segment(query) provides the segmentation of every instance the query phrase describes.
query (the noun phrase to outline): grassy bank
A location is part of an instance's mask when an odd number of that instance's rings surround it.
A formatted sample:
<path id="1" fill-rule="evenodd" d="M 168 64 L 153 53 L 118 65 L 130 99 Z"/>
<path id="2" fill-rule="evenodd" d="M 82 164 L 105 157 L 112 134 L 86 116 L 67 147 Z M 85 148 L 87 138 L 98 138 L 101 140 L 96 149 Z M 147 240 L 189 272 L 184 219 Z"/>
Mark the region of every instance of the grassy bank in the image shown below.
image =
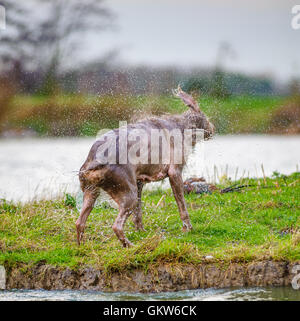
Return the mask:
<path id="1" fill-rule="evenodd" d="M 68 266 L 74 268 L 88 264 L 109 271 L 123 271 L 136 267 L 149 268 L 161 263 L 167 264 L 182 263 L 195 264 L 205 261 L 205 256 L 212 255 L 212 261 L 222 265 L 232 262 L 246 262 L 264 259 L 293 261 L 300 260 L 300 173 L 295 173 L 288 177 L 277 175 L 271 179 L 242 181 L 236 183 L 256 185 L 237 192 L 221 194 L 217 191 L 204 195 L 188 194 L 186 198 L 194 230 L 186 234 L 181 232 L 181 223 L 174 198 L 170 190 L 162 191 L 145 192 L 143 196 L 143 216 L 145 232 L 136 232 L 130 218 L 125 229 L 128 238 L 136 245 L 129 249 L 123 249 L 112 231 L 111 227 L 118 212 L 104 204 L 100 207 L 94 209 L 88 220 L 85 236 L 85 242 L 81 247 L 76 246 L 75 224 L 78 214 L 74 199 L 69 196 L 64 199 L 23 204 L 13 204 L 1 199 L 0 206 L 0 264 L 11 266 L 19 262 L 34 264 L 41 261 L 58 266 Z M 160 203 L 162 195 L 166 196 Z M 224 185 L 229 185 L 233 182 L 228 182 Z"/>
<path id="2" fill-rule="evenodd" d="M 21 129 L 29 129 L 42 136 L 94 136 L 102 128 L 112 128 L 117 127 L 120 120 L 129 120 L 140 118 L 147 114 L 180 113 L 187 109 L 182 102 L 170 96 L 130 96 L 126 95 L 110 96 L 61 95 L 53 97 L 23 96 L 15 96 L 10 100 L 9 107 L 6 107 L 0 121 L 0 127 L 3 131 L 12 130 L 17 131 Z M 235 96 L 222 100 L 204 96 L 199 99 L 200 107 L 211 119 L 215 125 L 218 133 L 222 134 L 243 133 L 269 133 L 278 121 L 274 122 L 274 116 L 282 120 L 280 110 L 291 102 L 287 98 L 275 97 Z M 299 102 L 296 107 L 292 109 L 292 115 L 281 124 L 281 131 L 287 129 L 295 118 L 294 111 L 300 113 Z"/>

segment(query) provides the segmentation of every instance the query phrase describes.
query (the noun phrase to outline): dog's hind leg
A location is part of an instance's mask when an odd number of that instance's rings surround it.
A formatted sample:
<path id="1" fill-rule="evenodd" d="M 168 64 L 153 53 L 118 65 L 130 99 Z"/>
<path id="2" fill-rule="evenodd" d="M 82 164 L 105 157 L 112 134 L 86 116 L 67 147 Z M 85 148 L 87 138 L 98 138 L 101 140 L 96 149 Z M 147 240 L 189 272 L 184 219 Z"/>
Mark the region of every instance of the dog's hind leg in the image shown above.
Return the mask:
<path id="1" fill-rule="evenodd" d="M 145 231 L 143 227 L 142 220 L 142 202 L 141 204 L 142 190 L 144 185 L 142 182 L 138 182 L 137 185 L 138 188 L 137 193 L 137 205 L 134 211 L 133 216 L 133 221 L 135 225 L 136 229 L 136 230 L 140 230 Z"/>
<path id="2" fill-rule="evenodd" d="M 137 196 L 137 191 L 136 189 L 134 190 L 130 190 L 128 191 L 120 197 L 119 198 L 117 194 L 114 198 L 118 200 L 119 208 L 119 213 L 112 227 L 116 235 L 124 247 L 130 247 L 132 244 L 125 236 L 123 229 L 124 229 L 124 225 L 129 216 L 134 213 L 138 203 Z"/>
<path id="3" fill-rule="evenodd" d="M 94 206 L 96 200 L 99 194 L 99 189 L 85 189 L 83 199 L 83 204 L 81 212 L 79 217 L 77 221 L 76 220 L 77 238 L 77 242 L 79 246 L 82 240 L 87 219 Z"/>

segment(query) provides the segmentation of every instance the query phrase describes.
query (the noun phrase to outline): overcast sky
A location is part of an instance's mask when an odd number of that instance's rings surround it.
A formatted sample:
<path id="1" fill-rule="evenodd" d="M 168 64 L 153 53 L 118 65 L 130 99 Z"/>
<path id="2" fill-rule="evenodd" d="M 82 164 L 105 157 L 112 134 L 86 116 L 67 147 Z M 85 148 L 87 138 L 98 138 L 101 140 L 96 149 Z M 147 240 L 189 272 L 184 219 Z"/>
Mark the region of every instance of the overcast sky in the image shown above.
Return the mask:
<path id="1" fill-rule="evenodd" d="M 236 53 L 236 58 L 227 59 L 225 63 L 226 68 L 251 73 L 268 73 L 282 80 L 288 79 L 292 75 L 300 74 L 300 30 L 291 29 L 292 7 L 300 0 L 181 0 L 106 0 L 107 4 L 116 15 L 117 31 L 103 34 L 100 41 L 91 40 L 85 52 L 86 58 L 94 56 L 110 48 L 121 48 L 120 59 L 127 64 L 138 64 L 192 66 L 194 65 L 208 67 L 215 64 L 218 45 L 223 41 L 229 42 Z"/>

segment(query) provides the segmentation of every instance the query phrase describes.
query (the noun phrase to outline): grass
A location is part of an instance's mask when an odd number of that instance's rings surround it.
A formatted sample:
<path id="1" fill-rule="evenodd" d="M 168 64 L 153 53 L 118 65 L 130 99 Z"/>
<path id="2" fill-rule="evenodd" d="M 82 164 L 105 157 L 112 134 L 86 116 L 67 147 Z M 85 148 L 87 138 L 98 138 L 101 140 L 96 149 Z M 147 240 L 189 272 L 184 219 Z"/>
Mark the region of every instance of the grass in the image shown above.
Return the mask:
<path id="1" fill-rule="evenodd" d="M 146 114 L 181 113 L 187 109 L 182 102 L 170 96 L 134 96 L 122 95 L 108 96 L 68 95 L 61 95 L 53 97 L 25 96 L 14 96 L 2 119 L 1 130 L 16 129 L 32 129 L 40 136 L 94 136 L 102 128 L 111 128 L 118 127 L 119 121 L 135 119 Z M 269 131 L 273 113 L 286 103 L 286 98 L 278 97 L 234 96 L 224 100 L 220 100 L 207 96 L 202 96 L 198 98 L 201 108 L 212 120 L 220 134 L 243 133 L 265 133 Z"/>
<path id="2" fill-rule="evenodd" d="M 69 195 L 63 199 L 22 204 L 15 204 L 2 200 L 0 204 L 0 263 L 10 267 L 21 262 L 30 265 L 42 262 L 58 266 L 76 268 L 88 265 L 95 266 L 108 272 L 115 271 L 123 271 L 135 268 L 149 269 L 161 264 L 197 264 L 206 261 L 205 256 L 209 255 L 213 256 L 212 262 L 219 264 L 227 264 L 231 262 L 245 263 L 264 259 L 293 261 L 300 260 L 300 173 L 295 173 L 287 177 L 276 173 L 273 178 L 249 180 L 256 187 L 248 187 L 239 192 L 221 194 L 217 191 L 210 194 L 200 195 L 188 194 L 186 200 L 194 230 L 186 234 L 181 231 L 181 223 L 174 198 L 170 190 L 162 191 L 146 191 L 143 196 L 143 216 L 145 232 L 136 232 L 130 218 L 127 223 L 125 230 L 127 236 L 135 245 L 129 249 L 123 249 L 113 233 L 111 228 L 118 211 L 109 207 L 105 203 L 94 209 L 88 220 L 85 235 L 85 243 L 79 247 L 76 245 L 75 222 L 79 214 L 75 206 L 74 199 Z M 157 206 L 163 192 L 166 196 L 163 201 Z M 236 183 L 249 183 L 245 180 Z M 228 180 L 225 185 L 233 183 Z"/>

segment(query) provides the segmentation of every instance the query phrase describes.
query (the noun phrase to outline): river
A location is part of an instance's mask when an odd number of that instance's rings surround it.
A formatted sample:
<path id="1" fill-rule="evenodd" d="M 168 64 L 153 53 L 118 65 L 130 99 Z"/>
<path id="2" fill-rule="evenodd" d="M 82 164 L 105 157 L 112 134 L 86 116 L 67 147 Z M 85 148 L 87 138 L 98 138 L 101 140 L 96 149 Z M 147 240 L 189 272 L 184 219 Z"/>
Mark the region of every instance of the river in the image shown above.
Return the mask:
<path id="1" fill-rule="evenodd" d="M 26 138 L 22 139 L 0 139 L 0 198 L 23 202 L 43 198 L 53 198 L 65 192 L 75 193 L 79 187 L 77 173 L 85 159 L 94 140 L 90 138 L 53 138 L 41 139 Z M 300 164 L 300 136 L 281 136 L 237 135 L 235 136 L 218 136 L 211 140 L 200 144 L 190 158 L 184 174 L 185 178 L 192 175 L 203 176 L 210 181 L 215 181 L 225 174 L 233 179 L 244 177 L 263 177 L 262 165 L 266 176 L 271 174 L 275 171 L 286 174 L 296 171 Z M 152 187 L 158 184 L 154 183 Z"/>
<path id="2" fill-rule="evenodd" d="M 33 290 L 22 290 L 0 291 L 0 301 L 16 301 L 20 300 L 25 301 L 120 301 L 143 300 L 163 300 L 170 301 L 174 300 L 209 301 L 256 301 L 254 300 L 267 301 L 277 300 L 286 301 L 300 301 L 300 290 L 294 290 L 290 287 L 273 287 L 257 288 L 219 289 L 202 289 L 173 292 L 168 292 L 148 294 L 138 293 L 109 293 L 90 291 L 73 291 L 69 290 L 59 291 Z"/>

